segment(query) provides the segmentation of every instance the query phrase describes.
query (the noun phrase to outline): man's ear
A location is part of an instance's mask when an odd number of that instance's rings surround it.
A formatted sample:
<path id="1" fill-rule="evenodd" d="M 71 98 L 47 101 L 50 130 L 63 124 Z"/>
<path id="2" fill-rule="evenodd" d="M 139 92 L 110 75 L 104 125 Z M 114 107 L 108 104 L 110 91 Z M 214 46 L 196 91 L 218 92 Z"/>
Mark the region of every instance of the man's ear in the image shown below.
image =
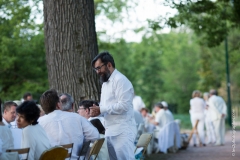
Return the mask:
<path id="1" fill-rule="evenodd" d="M 56 110 L 61 110 L 62 109 L 60 105 L 60 102 L 58 102 L 56 108 Z"/>

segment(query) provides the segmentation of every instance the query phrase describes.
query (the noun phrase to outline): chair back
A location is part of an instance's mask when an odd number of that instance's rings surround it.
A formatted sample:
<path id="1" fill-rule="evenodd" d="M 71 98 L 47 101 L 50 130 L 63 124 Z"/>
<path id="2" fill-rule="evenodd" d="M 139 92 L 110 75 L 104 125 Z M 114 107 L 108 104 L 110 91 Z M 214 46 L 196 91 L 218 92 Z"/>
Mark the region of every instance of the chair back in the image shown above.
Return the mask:
<path id="1" fill-rule="evenodd" d="M 136 146 L 136 148 L 134 152 L 136 152 L 137 148 L 143 147 L 144 148 L 143 152 L 143 156 L 146 151 L 149 143 L 150 143 L 152 136 L 152 134 L 146 133 L 145 133 L 140 136 Z"/>
<path id="2" fill-rule="evenodd" d="M 68 150 L 64 148 L 61 146 L 57 146 L 53 147 L 44 151 L 40 157 L 39 160 L 65 160 L 65 158 L 66 158 L 68 154 Z"/>
<path id="3" fill-rule="evenodd" d="M 68 149 L 68 153 L 66 158 L 70 158 L 71 160 L 70 156 L 71 157 L 73 146 L 75 144 L 71 143 L 69 144 L 59 145 L 66 149 Z M 69 151 L 70 149 L 70 153 Z"/>
<path id="4" fill-rule="evenodd" d="M 7 149 L 6 152 L 18 152 L 18 154 L 26 154 L 26 160 L 28 159 L 28 154 L 30 150 L 30 148 L 22 148 L 20 149 Z"/>
<path id="5" fill-rule="evenodd" d="M 96 155 L 94 159 L 95 160 L 96 159 L 101 148 L 104 142 L 105 138 L 101 138 L 97 140 L 96 140 L 93 145 L 90 151 L 88 160 L 90 160 L 90 159 L 92 155 Z"/>

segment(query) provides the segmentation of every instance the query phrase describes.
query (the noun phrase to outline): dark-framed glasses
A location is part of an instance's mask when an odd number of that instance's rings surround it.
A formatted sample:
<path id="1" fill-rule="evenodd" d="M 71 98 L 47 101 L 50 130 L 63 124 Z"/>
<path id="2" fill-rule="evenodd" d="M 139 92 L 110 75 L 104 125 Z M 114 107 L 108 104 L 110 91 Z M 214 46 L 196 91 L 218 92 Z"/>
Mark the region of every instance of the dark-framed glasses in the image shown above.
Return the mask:
<path id="1" fill-rule="evenodd" d="M 94 68 L 93 68 L 96 72 L 100 70 L 105 64 L 104 64 L 98 67 Z"/>

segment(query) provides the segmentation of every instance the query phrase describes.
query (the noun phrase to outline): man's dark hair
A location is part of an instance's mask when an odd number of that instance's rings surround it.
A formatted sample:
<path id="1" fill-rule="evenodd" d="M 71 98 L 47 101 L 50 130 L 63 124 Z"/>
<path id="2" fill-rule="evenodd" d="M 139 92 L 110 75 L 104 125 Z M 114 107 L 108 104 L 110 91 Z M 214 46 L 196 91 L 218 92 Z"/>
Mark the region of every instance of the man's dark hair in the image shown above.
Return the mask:
<path id="1" fill-rule="evenodd" d="M 106 65 L 109 61 L 111 63 L 114 68 L 115 68 L 115 64 L 114 60 L 112 56 L 108 51 L 105 51 L 100 53 L 92 60 L 91 64 L 93 68 L 95 63 L 98 59 L 102 59 L 100 60 Z"/>
<path id="2" fill-rule="evenodd" d="M 11 106 L 16 106 L 17 108 L 17 104 L 14 102 L 12 101 L 8 101 L 4 103 L 3 108 L 3 112 L 6 110 L 10 110 Z"/>
<path id="3" fill-rule="evenodd" d="M 162 109 L 163 107 L 164 109 L 164 107 L 161 102 L 156 103 L 154 106 L 156 106 Z"/>
<path id="4" fill-rule="evenodd" d="M 94 103 L 95 105 L 99 106 L 98 102 L 91 100 L 82 100 L 84 101 L 80 101 L 78 106 L 83 106 L 84 109 L 86 109 L 90 110 L 89 107 L 93 106 Z"/>
<path id="5" fill-rule="evenodd" d="M 32 96 L 32 94 L 28 92 L 24 94 L 23 97 L 24 101 L 25 99 L 26 101 L 28 96 Z"/>
<path id="6" fill-rule="evenodd" d="M 100 134 L 105 134 L 105 129 L 101 122 L 97 117 L 96 119 L 93 119 L 89 121 L 93 124 L 94 127 L 96 127 Z"/>
<path id="7" fill-rule="evenodd" d="M 40 98 L 40 103 L 42 107 L 43 111 L 44 109 L 45 114 L 47 114 L 53 112 L 56 108 L 58 102 L 59 104 L 59 99 L 57 91 L 53 89 L 49 90 L 48 90 L 43 93 Z"/>
<path id="8" fill-rule="evenodd" d="M 26 101 L 24 102 L 20 105 L 17 107 L 16 112 L 22 115 L 24 115 L 26 121 L 31 124 L 34 125 L 38 124 L 38 121 L 37 121 L 40 116 L 40 110 L 38 106 L 37 106 L 35 102 L 31 101 Z"/>

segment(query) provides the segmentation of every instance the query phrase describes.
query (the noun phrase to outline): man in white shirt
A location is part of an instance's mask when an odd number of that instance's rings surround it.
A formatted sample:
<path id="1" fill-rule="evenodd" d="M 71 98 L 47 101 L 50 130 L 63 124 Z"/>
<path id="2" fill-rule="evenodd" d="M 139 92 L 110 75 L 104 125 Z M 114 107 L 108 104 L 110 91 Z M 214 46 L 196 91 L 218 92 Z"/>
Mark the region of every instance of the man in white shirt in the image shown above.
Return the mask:
<path id="1" fill-rule="evenodd" d="M 136 95 L 135 95 L 133 99 L 133 106 L 134 110 L 139 111 L 139 113 L 141 109 L 146 107 L 145 106 L 145 105 L 141 97 Z"/>
<path id="2" fill-rule="evenodd" d="M 135 146 L 134 145 L 134 141 L 136 137 L 136 124 L 134 118 L 133 106 L 132 103 L 134 94 L 134 90 L 132 85 L 130 81 L 122 74 L 116 69 L 113 57 L 107 52 L 102 52 L 95 57 L 92 62 L 92 66 L 100 77 L 100 81 L 102 84 L 100 106 L 93 105 L 93 107 L 90 107 L 90 112 L 91 116 L 97 116 L 101 114 L 104 118 L 105 122 L 105 129 L 106 127 L 105 135 L 107 139 L 109 155 L 111 160 L 135 160 L 134 153 Z"/>
<path id="3" fill-rule="evenodd" d="M 173 121 L 174 119 L 172 112 L 168 109 L 168 103 L 164 101 L 161 102 L 163 106 L 165 111 L 166 111 L 167 115 L 168 113 L 169 115 Z"/>
<path id="4" fill-rule="evenodd" d="M 16 110 L 17 104 L 11 101 L 7 101 L 9 102 L 5 102 L 3 108 L 3 117 L 2 122 L 7 126 L 10 128 L 16 128 L 16 124 L 16 123 L 14 123 L 15 125 L 14 125 L 10 122 L 15 122 L 16 116 Z"/>
<path id="5" fill-rule="evenodd" d="M 39 124 L 43 127 L 46 132 L 52 146 L 60 145 L 65 144 L 74 143 L 71 159 L 75 159 L 75 160 L 79 157 L 78 154 L 80 150 L 82 147 L 84 141 L 93 141 L 99 138 L 99 134 L 96 128 L 88 121 L 83 117 L 75 113 L 71 112 L 62 111 L 61 108 L 61 103 L 57 93 L 55 90 L 49 90 L 45 92 L 44 92 L 40 98 L 40 102 L 42 107 L 46 114 L 46 115 L 43 116 L 39 118 Z"/>
<path id="6" fill-rule="evenodd" d="M 216 145 L 224 145 L 225 131 L 225 120 L 227 112 L 227 107 L 225 102 L 222 97 L 218 96 L 217 95 L 217 91 L 215 90 L 210 90 L 210 96 L 208 104 L 209 106 L 209 111 L 211 115 L 211 119 L 212 119 L 216 136 Z"/>

